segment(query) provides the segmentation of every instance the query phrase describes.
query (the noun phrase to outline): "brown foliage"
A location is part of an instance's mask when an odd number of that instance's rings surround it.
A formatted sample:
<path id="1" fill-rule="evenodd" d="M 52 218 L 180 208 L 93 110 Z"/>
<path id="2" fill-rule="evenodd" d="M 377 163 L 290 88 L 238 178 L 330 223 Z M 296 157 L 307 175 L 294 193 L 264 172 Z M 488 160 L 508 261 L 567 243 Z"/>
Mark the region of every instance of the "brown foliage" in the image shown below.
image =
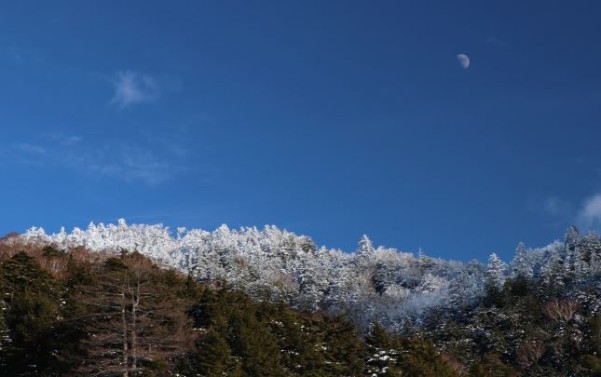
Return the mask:
<path id="1" fill-rule="evenodd" d="M 543 310 L 546 316 L 550 319 L 557 322 L 568 322 L 573 319 L 575 314 L 577 313 L 580 308 L 580 304 L 576 300 L 570 299 L 554 299 L 544 304 Z"/>
<path id="2" fill-rule="evenodd" d="M 457 375 L 459 376 L 463 376 L 468 374 L 468 370 L 466 366 L 460 363 L 455 357 L 448 353 L 441 353 L 441 355 L 440 356 L 442 360 L 448 367 L 451 370 Z"/>
<path id="3" fill-rule="evenodd" d="M 523 346 L 519 348 L 516 354 L 516 357 L 518 365 L 521 369 L 527 369 L 538 362 L 545 352 L 545 346 L 542 342 L 538 341 L 533 341 L 523 345 Z"/>
<path id="4" fill-rule="evenodd" d="M 10 232 L 5 235 L 1 237 L 0 238 L 0 243 L 3 242 L 10 241 L 8 240 L 14 239 L 19 237 L 19 233 L 17 232 Z"/>
<path id="5" fill-rule="evenodd" d="M 104 264 L 94 264 L 95 276 L 100 276 L 101 280 L 79 286 L 78 300 L 85 306 L 85 312 L 89 317 L 84 327 L 89 335 L 84 342 L 89 356 L 80 366 L 79 373 L 92 374 L 97 371 L 132 372 L 143 370 L 145 365 L 160 360 L 168 360 L 183 350 L 192 348 L 193 338 L 190 322 L 185 310 L 191 303 L 184 298 L 177 297 L 172 287 L 174 275 L 170 273 L 169 282 L 165 280 L 168 274 L 156 266 L 147 258 L 138 253 L 128 254 L 124 253 L 119 257 L 113 257 L 106 259 Z M 185 280 L 184 276 L 176 276 L 178 285 L 183 285 Z"/>
<path id="6" fill-rule="evenodd" d="M 51 245 L 26 242 L 15 235 L 0 240 L 0 263 L 21 252 L 27 254 L 42 268 L 67 287 L 64 291 L 66 314 L 63 320 L 74 328 L 80 328 L 86 335 L 81 342 L 86 355 L 80 361 L 80 356 L 68 357 L 67 363 L 76 363 L 75 375 L 91 375 L 108 372 L 138 374 L 149 365 L 169 363 L 174 356 L 193 348 L 193 343 L 197 335 L 193 333 L 187 311 L 191 304 L 191 298 L 182 293 L 186 288 L 186 276 L 178 272 L 161 269 L 146 257 L 138 253 L 122 252 L 119 256 L 109 253 L 88 251 L 83 246 L 63 251 Z"/>

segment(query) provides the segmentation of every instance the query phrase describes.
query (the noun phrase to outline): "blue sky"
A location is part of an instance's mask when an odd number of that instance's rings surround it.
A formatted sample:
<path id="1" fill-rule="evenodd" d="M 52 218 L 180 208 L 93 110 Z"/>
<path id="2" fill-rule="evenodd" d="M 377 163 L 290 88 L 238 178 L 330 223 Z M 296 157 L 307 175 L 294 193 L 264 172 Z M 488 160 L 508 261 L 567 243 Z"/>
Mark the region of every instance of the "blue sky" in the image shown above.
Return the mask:
<path id="1" fill-rule="evenodd" d="M 509 259 L 519 241 L 538 247 L 562 236 L 568 226 L 575 223 L 583 230 L 601 230 L 601 22 L 601 4 L 594 1 L 489 1 L 377 1 L 177 1 L 144 1 L 102 1 L 6 2 L 0 6 L 0 162 L 2 209 L 0 233 L 40 226 L 51 232 L 95 222 L 114 222 L 122 216 L 132 223 L 149 223 L 213 229 L 224 222 L 233 227 L 271 224 L 313 237 L 318 244 L 352 251 L 362 234 L 368 234 L 375 243 L 444 258 L 484 260 L 491 251 Z M 456 56 L 462 52 L 470 58 L 469 68 L 461 65 Z"/>

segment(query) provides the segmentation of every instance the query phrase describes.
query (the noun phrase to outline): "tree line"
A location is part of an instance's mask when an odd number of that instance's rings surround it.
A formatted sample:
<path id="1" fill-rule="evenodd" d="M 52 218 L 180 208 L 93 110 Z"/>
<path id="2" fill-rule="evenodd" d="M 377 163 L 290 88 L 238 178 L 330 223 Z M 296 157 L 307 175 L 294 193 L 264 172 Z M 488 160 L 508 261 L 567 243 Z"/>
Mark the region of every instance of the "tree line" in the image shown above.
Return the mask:
<path id="1" fill-rule="evenodd" d="M 203 233 L 200 237 L 176 241 L 189 247 L 167 250 L 150 258 L 136 251 L 116 251 L 116 246 L 101 252 L 70 244 L 52 243 L 47 239 L 14 235 L 0 242 L 0 286 L 3 290 L 0 350 L 0 375 L 74 375 L 129 376 L 139 375 L 222 376 L 601 376 L 601 242 L 595 234 L 580 235 L 575 228 L 569 228 L 563 240 L 538 249 L 528 249 L 520 243 L 510 264 L 491 254 L 487 264 L 450 262 L 374 247 L 366 236 L 362 239 L 356 252 L 344 255 L 315 247 L 310 240 L 277 230 L 238 232 L 222 228 L 214 234 Z M 105 245 L 123 245 L 133 231 L 123 224 L 106 233 L 94 233 Z M 158 255 L 171 255 L 194 262 L 189 270 L 162 268 L 155 264 Z M 145 236 L 134 241 L 145 251 L 142 240 L 152 240 L 146 228 L 138 226 L 133 233 Z M 200 239 L 208 243 L 192 247 Z"/>
<path id="2" fill-rule="evenodd" d="M 48 246 L 0 241 L 0 285 L 2 312 L 0 316 L 0 376 L 328 376 L 391 375 L 392 371 L 421 370 L 416 376 L 457 376 L 446 367 L 447 362 L 428 340 L 406 339 L 386 333 L 381 327 L 376 328 L 374 336 L 364 338 L 353 323 L 342 317 L 332 317 L 322 312 L 304 312 L 292 309 L 283 302 L 256 301 L 242 291 L 226 289 L 228 283 L 201 284 L 190 276 L 174 270 L 161 268 L 140 253 L 123 251 L 118 255 L 91 252 L 81 247 L 70 250 L 63 250 Z M 394 347 L 395 358 L 385 358 L 380 352 L 389 352 Z"/>

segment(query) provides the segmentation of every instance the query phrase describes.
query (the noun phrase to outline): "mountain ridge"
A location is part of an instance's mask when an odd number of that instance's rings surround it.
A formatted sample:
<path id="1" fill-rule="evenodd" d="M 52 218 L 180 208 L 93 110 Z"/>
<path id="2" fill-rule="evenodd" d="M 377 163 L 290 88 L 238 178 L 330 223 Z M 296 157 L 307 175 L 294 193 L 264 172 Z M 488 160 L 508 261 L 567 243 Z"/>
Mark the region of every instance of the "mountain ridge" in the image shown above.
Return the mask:
<path id="1" fill-rule="evenodd" d="M 556 241 L 542 248 L 529 249 L 519 243 L 514 257 L 508 264 L 492 253 L 486 265 L 477 261 L 463 262 L 442 260 L 425 255 L 402 252 L 392 248 L 374 247 L 368 236 L 363 236 L 354 252 L 346 253 L 336 249 L 318 248 L 310 237 L 293 233 L 273 226 L 265 226 L 263 230 L 253 227 L 233 229 L 223 225 L 212 232 L 199 229 L 178 228 L 174 237 L 164 225 L 127 224 L 123 218 L 116 224 L 90 224 L 86 230 L 76 228 L 68 234 L 63 228 L 59 233 L 49 235 L 41 228 L 32 228 L 19 237 L 27 242 L 47 244 L 60 249 L 85 247 L 91 250 L 117 252 L 124 250 L 140 252 L 161 265 L 188 273 L 201 282 L 225 282 L 230 289 L 243 289 L 252 297 L 259 299 L 281 300 L 295 308 L 314 311 L 323 310 L 331 314 L 346 314 L 356 323 L 365 328 L 377 321 L 390 330 L 397 330 L 423 322 L 428 313 L 442 309 L 451 311 L 476 305 L 486 294 L 487 283 L 502 288 L 506 280 L 520 275 L 541 280 L 548 285 L 572 275 L 579 276 L 579 281 L 601 273 L 601 242 L 595 234 L 580 236 L 575 227 L 568 229 L 564 242 Z"/>

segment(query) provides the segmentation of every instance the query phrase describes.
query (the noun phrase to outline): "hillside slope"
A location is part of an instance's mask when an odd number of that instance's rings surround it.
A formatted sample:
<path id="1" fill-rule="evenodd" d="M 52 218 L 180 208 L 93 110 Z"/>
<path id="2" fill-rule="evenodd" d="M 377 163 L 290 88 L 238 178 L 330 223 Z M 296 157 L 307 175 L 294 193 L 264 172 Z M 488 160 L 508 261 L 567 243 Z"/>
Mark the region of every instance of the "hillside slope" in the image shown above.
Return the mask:
<path id="1" fill-rule="evenodd" d="M 285 302 L 295 308 L 314 311 L 322 310 L 334 315 L 345 314 L 364 329 L 377 321 L 390 330 L 400 330 L 422 324 L 430 312 L 440 310 L 455 311 L 477 305 L 485 297 L 487 284 L 502 288 L 506 280 L 522 276 L 537 281 L 540 285 L 571 289 L 565 285 L 596 283 L 601 273 L 601 242 L 595 234 L 580 236 L 575 228 L 569 229 L 563 242 L 557 241 L 541 248 L 529 249 L 519 243 L 514 259 L 507 264 L 492 253 L 486 266 L 475 261 L 467 263 L 442 260 L 381 247 L 374 247 L 367 236 L 363 236 L 354 252 L 348 253 L 333 249 L 318 248 L 308 236 L 300 236 L 273 226 L 266 226 L 262 231 L 255 228 L 230 229 L 224 225 L 213 231 L 178 229 L 175 235 L 161 225 L 128 225 L 122 218 L 117 225 L 91 224 L 86 230 L 74 229 L 70 234 L 62 230 L 57 234 L 47 235 L 42 228 L 32 228 L 20 237 L 25 242 L 52 246 L 58 249 L 69 249 L 80 246 L 93 250 L 117 253 L 122 250 L 137 251 L 163 266 L 171 267 L 193 275 L 199 282 L 225 282 L 230 289 L 241 288 L 253 298 Z"/>

